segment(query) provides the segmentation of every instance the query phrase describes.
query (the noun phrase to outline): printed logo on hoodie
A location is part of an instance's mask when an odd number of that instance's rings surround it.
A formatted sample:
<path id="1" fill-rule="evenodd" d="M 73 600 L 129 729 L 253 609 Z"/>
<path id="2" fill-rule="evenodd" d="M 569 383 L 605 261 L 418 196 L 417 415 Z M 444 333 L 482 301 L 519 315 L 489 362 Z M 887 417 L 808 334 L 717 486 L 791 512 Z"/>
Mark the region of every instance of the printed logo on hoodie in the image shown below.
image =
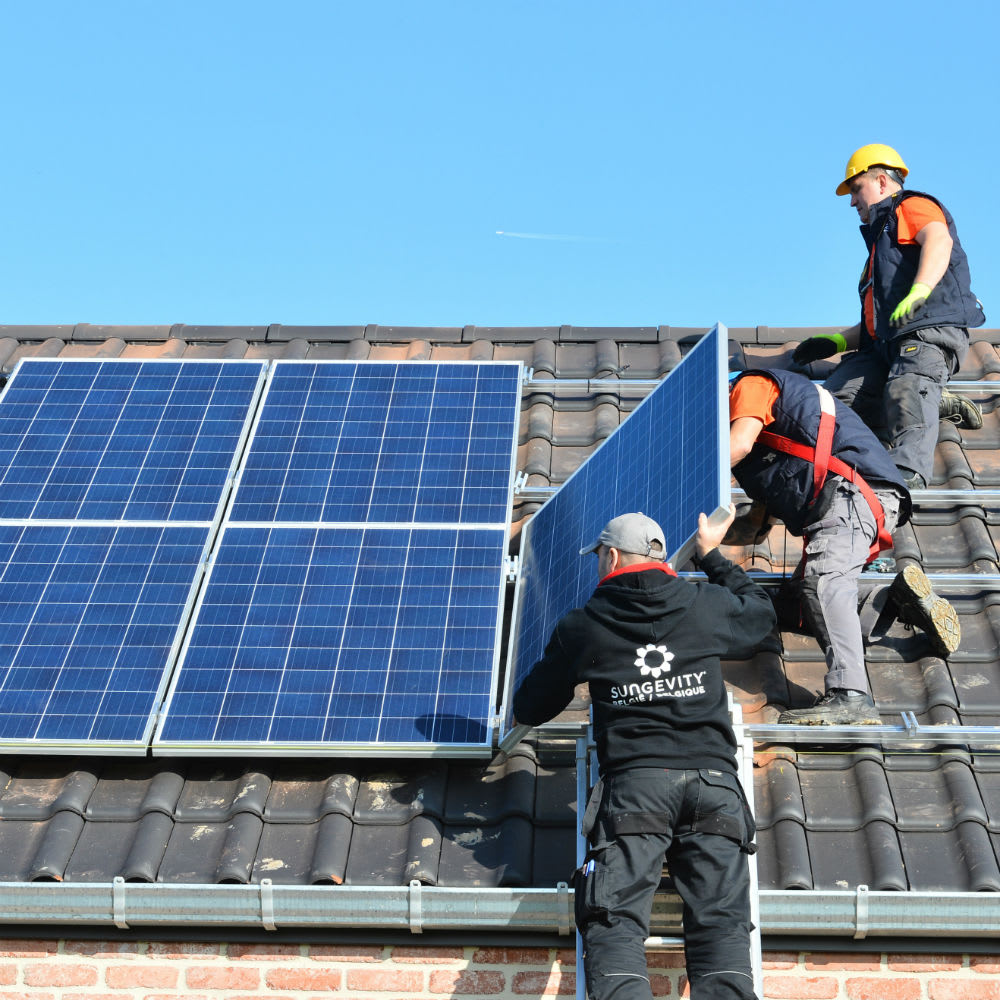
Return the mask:
<path id="1" fill-rule="evenodd" d="M 705 671 L 697 671 L 671 676 L 671 662 L 675 656 L 663 645 L 648 644 L 637 649 L 634 664 L 641 676 L 650 679 L 611 687 L 610 694 L 613 704 L 620 706 L 661 701 L 671 698 L 684 698 L 705 694 L 703 683 Z"/>

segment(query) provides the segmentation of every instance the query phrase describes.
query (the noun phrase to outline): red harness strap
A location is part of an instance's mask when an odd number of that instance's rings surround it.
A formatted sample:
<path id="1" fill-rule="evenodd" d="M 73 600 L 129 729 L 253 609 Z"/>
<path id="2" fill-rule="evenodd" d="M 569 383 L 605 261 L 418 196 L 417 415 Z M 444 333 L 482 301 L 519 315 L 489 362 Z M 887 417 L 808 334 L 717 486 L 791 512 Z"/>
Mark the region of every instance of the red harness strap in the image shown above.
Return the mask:
<path id="1" fill-rule="evenodd" d="M 757 440 L 774 450 L 808 461 L 814 466 L 814 488 L 812 500 L 817 498 L 826 480 L 829 471 L 856 485 L 875 517 L 877 530 L 876 539 L 871 545 L 867 562 L 871 562 L 882 551 L 894 547 L 891 535 L 885 528 L 884 510 L 874 491 L 858 472 L 831 454 L 835 417 L 832 397 L 827 390 L 817 386 L 821 401 L 821 417 L 815 448 L 768 431 L 762 431 Z"/>

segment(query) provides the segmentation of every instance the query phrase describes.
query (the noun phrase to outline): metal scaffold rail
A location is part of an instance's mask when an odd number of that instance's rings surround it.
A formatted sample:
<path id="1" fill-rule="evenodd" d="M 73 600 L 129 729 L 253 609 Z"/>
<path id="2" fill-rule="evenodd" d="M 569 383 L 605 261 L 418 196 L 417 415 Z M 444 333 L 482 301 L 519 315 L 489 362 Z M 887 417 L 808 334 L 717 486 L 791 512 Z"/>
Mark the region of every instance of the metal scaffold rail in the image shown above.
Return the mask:
<path id="1" fill-rule="evenodd" d="M 932 504 L 949 504 L 956 505 L 969 504 L 1000 503 L 1000 487 L 954 489 L 946 488 L 927 488 L 913 492 L 913 498 L 917 505 Z M 560 486 L 530 486 L 525 483 L 526 477 L 521 478 L 515 483 L 515 495 L 519 500 L 542 503 L 558 490 Z M 732 492 L 733 501 L 746 500 L 746 493 L 735 487 Z"/>
<path id="2" fill-rule="evenodd" d="M 755 741 L 779 744 L 852 743 L 877 743 L 887 747 L 911 749 L 921 745 L 948 745 L 972 748 L 1000 749 L 1000 727 L 993 726 L 927 725 L 919 723 L 913 712 L 905 711 L 900 713 L 902 725 L 831 725 L 813 726 L 770 724 L 746 724 L 745 733 Z"/>
<path id="3" fill-rule="evenodd" d="M 612 392 L 649 393 L 661 383 L 662 378 L 650 377 L 645 378 L 613 377 L 587 378 L 541 378 L 534 375 L 533 370 L 528 370 L 522 384 L 527 391 L 581 390 L 588 392 Z M 1000 393 L 1000 381 L 982 380 L 965 380 L 947 382 L 947 390 L 960 393 L 983 392 Z"/>

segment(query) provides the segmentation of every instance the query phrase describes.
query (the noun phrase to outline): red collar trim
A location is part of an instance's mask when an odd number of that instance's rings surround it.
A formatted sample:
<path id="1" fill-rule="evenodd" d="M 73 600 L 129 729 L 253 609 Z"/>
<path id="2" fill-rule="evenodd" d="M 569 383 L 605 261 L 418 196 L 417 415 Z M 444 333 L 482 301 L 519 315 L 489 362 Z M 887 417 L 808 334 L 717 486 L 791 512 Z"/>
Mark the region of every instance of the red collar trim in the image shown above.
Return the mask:
<path id="1" fill-rule="evenodd" d="M 598 586 L 613 578 L 629 573 L 638 572 L 655 569 L 664 572 L 670 576 L 676 577 L 677 573 L 666 563 L 662 561 L 653 561 L 649 562 L 634 564 L 620 568 L 607 575 L 599 581 Z"/>

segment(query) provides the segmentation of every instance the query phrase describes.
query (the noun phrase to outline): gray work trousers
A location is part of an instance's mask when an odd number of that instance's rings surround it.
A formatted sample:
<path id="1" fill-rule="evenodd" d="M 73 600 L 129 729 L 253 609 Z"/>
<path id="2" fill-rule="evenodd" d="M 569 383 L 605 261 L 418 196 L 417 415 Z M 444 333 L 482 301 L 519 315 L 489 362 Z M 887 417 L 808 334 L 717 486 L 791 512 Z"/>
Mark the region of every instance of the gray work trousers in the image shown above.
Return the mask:
<path id="1" fill-rule="evenodd" d="M 823 384 L 835 397 L 853 409 L 862 419 L 890 448 L 893 460 L 906 479 L 918 473 L 928 485 L 932 478 L 934 451 L 937 441 L 941 393 L 948 380 L 960 367 L 968 348 L 968 330 L 957 327 L 931 327 L 887 342 L 879 341 L 869 348 L 846 355 Z"/>
<path id="2" fill-rule="evenodd" d="M 805 528 L 804 563 L 799 567 L 803 616 L 825 653 L 827 668 L 824 687 L 868 691 L 863 639 L 858 609 L 858 582 L 877 532 L 875 516 L 856 486 L 838 478 L 820 518 Z M 900 496 L 893 490 L 875 490 L 884 511 L 886 530 L 892 532 L 898 520 Z"/>

